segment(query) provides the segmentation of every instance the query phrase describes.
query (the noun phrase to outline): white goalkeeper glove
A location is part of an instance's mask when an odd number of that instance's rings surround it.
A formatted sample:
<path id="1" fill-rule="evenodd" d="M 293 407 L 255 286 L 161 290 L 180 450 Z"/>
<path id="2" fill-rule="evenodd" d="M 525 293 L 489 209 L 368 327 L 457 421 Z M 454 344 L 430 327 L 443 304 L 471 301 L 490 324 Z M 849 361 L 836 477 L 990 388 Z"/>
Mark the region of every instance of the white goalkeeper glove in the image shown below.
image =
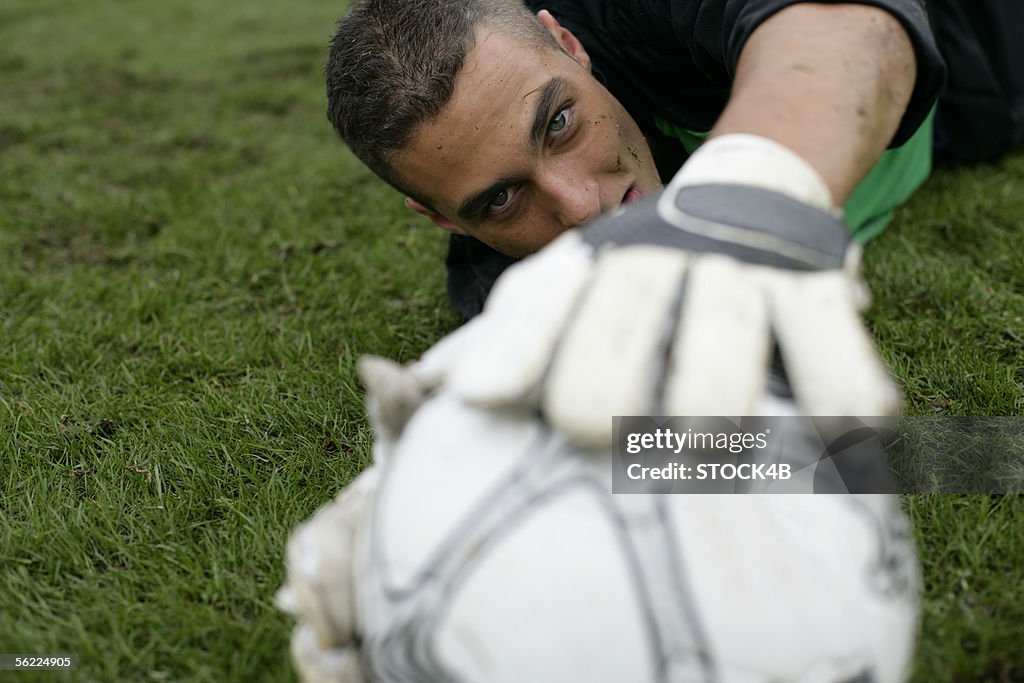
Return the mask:
<path id="1" fill-rule="evenodd" d="M 687 163 L 661 195 L 600 219 L 583 231 L 570 231 L 537 255 L 512 268 L 499 280 L 483 314 L 419 364 L 417 371 L 428 385 L 446 379 L 455 392 L 479 405 L 531 409 L 541 406 L 548 421 L 582 446 L 600 448 L 611 444 L 613 415 L 772 415 L 773 406 L 764 402 L 776 344 L 791 391 L 802 413 L 810 415 L 892 415 L 900 399 L 858 315 L 867 298 L 856 274 L 857 254 L 820 175 L 797 155 L 771 140 L 748 135 L 728 135 L 707 142 Z"/>
<path id="2" fill-rule="evenodd" d="M 293 531 L 287 546 L 287 581 L 275 596 L 278 607 L 294 617 L 297 623 L 292 635 L 291 654 L 299 678 L 305 683 L 363 683 L 364 679 L 357 642 L 357 626 L 354 571 L 357 537 L 377 488 L 378 471 L 372 466 L 356 478 L 330 503 Z"/>

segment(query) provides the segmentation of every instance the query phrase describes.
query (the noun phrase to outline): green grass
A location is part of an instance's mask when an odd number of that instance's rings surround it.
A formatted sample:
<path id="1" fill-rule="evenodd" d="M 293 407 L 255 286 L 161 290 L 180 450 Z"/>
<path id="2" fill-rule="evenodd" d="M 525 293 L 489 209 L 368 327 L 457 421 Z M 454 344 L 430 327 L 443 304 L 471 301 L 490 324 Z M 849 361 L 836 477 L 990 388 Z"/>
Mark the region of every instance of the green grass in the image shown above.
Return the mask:
<path id="1" fill-rule="evenodd" d="M 875 299 L 869 317 L 886 359 L 903 383 L 911 414 L 1014 415 L 1024 414 L 1024 251 L 1020 247 L 1024 231 L 1024 155 L 1019 153 L 997 165 L 938 171 L 900 214 L 889 230 L 865 249 L 864 273 Z"/>
<path id="2" fill-rule="evenodd" d="M 285 535 L 368 463 L 370 436 L 352 366 L 362 352 L 411 360 L 458 322 L 443 299 L 443 237 L 344 153 L 325 120 L 320 72 L 327 40 L 341 8 L 336 2 L 196 2 L 14 0 L 0 6 L 0 652 L 78 652 L 82 666 L 75 676 L 0 673 L 0 680 L 288 680 L 287 621 L 270 600 L 281 581 Z M 875 294 L 870 323 L 916 414 L 1020 415 L 1024 406 L 1024 252 L 1019 248 L 1024 212 L 1024 155 L 992 167 L 939 173 L 866 254 L 865 272 Z M 927 586 L 917 682 L 1024 681 L 1024 504 L 1019 497 L 918 496 L 906 499 L 921 545 Z"/>

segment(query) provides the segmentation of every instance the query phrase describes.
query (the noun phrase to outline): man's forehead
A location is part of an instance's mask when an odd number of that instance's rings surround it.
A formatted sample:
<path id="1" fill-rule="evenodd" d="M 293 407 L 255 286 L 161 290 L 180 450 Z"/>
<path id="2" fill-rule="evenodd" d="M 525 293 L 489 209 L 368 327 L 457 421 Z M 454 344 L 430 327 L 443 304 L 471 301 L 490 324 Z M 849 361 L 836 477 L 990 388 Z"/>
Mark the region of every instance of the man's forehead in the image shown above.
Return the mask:
<path id="1" fill-rule="evenodd" d="M 560 65 L 558 57 L 566 55 L 550 48 L 543 48 L 531 43 L 526 43 L 507 32 L 483 28 L 479 28 L 474 46 L 466 56 L 462 68 L 456 78 L 450 105 L 481 104 L 478 97 L 481 92 L 489 90 L 492 96 L 500 94 L 516 94 L 522 101 L 537 93 Z M 515 104 L 525 105 L 527 102 L 516 102 L 512 99 Z"/>
<path id="2" fill-rule="evenodd" d="M 436 117 L 417 126 L 409 145 L 395 155 L 396 166 L 413 186 L 421 186 L 429 179 L 431 186 L 425 194 L 436 204 L 448 204 L 449 210 L 464 202 L 465 186 L 458 193 L 437 192 L 446 188 L 454 190 L 467 164 L 482 172 L 501 175 L 501 164 L 515 154 L 531 151 L 529 146 L 537 136 L 539 107 L 549 106 L 552 97 L 569 89 L 569 79 L 564 75 L 566 55 L 556 50 L 527 45 L 504 32 L 482 30 L 456 79 L 452 95 L 448 103 Z M 437 172 L 450 172 L 449 182 L 435 182 Z M 475 178 L 475 184 L 496 178 Z"/>

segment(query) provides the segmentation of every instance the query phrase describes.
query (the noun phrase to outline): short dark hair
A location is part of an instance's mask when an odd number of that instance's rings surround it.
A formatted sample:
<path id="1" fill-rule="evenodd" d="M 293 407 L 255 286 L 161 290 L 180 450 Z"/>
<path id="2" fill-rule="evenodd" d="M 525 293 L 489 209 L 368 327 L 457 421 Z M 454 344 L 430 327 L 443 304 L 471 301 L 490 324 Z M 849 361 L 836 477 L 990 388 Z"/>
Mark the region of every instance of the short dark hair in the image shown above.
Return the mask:
<path id="1" fill-rule="evenodd" d="M 329 48 L 325 71 L 329 121 L 354 154 L 376 174 L 404 194 L 411 194 L 391 165 L 391 157 L 406 146 L 418 126 L 438 116 L 451 99 L 455 79 L 474 45 L 476 28 L 485 26 L 509 32 L 530 44 L 558 49 L 553 37 L 518 0 L 357 0 L 338 24 Z"/>

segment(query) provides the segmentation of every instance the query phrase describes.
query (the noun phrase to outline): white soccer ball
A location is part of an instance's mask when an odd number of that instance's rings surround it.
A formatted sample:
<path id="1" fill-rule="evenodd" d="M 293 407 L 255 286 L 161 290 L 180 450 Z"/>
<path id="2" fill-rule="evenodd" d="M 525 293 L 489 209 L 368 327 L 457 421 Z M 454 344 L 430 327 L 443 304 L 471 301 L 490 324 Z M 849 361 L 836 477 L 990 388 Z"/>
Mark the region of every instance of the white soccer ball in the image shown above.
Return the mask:
<path id="1" fill-rule="evenodd" d="M 442 392 L 419 407 L 395 443 L 378 441 L 377 489 L 356 534 L 352 581 L 361 665 L 368 680 L 388 682 L 545 683 L 617 683 L 715 681 L 722 683 L 896 682 L 904 679 L 912 657 L 918 612 L 918 568 L 906 520 L 892 496 L 814 495 L 629 495 L 610 493 L 611 454 L 577 450 L 535 417 L 482 410 Z"/>

